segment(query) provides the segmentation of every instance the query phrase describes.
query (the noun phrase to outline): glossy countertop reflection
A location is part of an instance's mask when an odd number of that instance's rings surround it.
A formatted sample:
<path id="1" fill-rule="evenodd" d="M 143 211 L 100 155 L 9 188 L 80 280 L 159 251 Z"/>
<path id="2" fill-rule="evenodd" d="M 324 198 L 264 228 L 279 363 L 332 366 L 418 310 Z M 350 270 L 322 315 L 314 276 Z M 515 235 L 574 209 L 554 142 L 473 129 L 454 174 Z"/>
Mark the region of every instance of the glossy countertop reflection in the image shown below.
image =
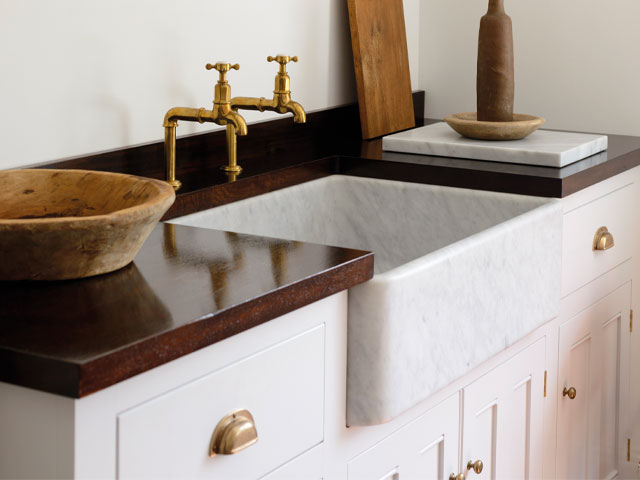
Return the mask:
<path id="1" fill-rule="evenodd" d="M 0 380 L 72 397 L 81 397 L 313 302 L 367 280 L 373 275 L 373 254 L 362 251 L 168 224 L 158 224 L 131 265 L 113 273 L 81 280 L 53 282 L 0 282 Z"/>

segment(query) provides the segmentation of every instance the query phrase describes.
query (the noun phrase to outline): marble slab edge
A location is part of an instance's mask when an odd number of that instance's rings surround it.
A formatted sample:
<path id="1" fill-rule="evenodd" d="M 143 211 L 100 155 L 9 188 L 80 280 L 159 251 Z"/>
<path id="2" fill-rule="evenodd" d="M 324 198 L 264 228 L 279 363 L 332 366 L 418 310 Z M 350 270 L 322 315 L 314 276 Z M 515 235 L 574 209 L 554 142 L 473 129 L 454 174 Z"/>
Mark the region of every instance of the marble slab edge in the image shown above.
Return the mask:
<path id="1" fill-rule="evenodd" d="M 508 141 L 484 141 L 465 138 L 454 132 L 446 123 L 441 122 L 383 137 L 383 150 L 415 154 L 489 161 L 561 168 L 606 150 L 608 146 L 608 136 L 599 135 L 541 130 L 534 132 L 525 139 Z"/>

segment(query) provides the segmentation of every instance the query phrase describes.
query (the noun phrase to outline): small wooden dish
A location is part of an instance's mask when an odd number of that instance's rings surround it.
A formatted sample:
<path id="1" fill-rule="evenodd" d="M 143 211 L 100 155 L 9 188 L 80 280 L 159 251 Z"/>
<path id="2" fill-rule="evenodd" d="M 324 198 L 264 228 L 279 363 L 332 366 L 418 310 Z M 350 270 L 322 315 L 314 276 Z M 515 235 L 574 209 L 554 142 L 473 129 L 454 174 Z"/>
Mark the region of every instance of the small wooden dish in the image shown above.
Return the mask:
<path id="1" fill-rule="evenodd" d="M 83 170 L 70 170 L 26 169 L 0 171 L 0 280 L 57 280 L 81 278 L 114 271 L 130 263 L 155 225 L 175 200 L 174 189 L 165 182 L 131 175 Z"/>
<path id="2" fill-rule="evenodd" d="M 524 138 L 536 130 L 545 123 L 545 119 L 531 115 L 521 114 L 513 114 L 514 121 L 508 122 L 499 122 L 477 121 L 477 112 L 466 112 L 447 116 L 444 120 L 450 127 L 462 136 L 474 139 L 485 140 L 516 140 Z"/>

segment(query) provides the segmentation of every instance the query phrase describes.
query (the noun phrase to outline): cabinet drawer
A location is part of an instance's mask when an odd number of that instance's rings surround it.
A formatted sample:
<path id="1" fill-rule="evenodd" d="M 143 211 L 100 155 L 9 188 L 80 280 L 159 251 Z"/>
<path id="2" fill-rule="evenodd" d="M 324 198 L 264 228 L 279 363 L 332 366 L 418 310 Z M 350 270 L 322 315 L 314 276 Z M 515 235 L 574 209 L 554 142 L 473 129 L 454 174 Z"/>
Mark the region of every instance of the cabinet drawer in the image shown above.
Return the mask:
<path id="1" fill-rule="evenodd" d="M 562 293 L 563 297 L 628 259 L 632 256 L 636 226 L 634 211 L 635 193 L 636 184 L 631 184 L 564 214 Z M 602 251 L 593 251 L 593 245 L 594 237 L 598 229 L 605 226 L 613 237 L 615 245 L 610 249 Z"/>
<path id="2" fill-rule="evenodd" d="M 323 480 L 323 445 L 319 445 L 310 451 L 303 454 L 279 468 L 275 471 L 260 479 L 261 480 Z"/>
<path id="3" fill-rule="evenodd" d="M 324 326 L 321 325 L 301 334 L 151 400 L 118 415 L 118 478 L 180 478 L 211 478 L 256 479 L 272 471 L 292 458 L 321 443 L 323 438 L 324 370 Z M 236 454 L 209 457 L 208 451 L 212 434 L 219 421 L 228 414 L 239 409 L 247 409 L 253 416 L 259 441 Z"/>

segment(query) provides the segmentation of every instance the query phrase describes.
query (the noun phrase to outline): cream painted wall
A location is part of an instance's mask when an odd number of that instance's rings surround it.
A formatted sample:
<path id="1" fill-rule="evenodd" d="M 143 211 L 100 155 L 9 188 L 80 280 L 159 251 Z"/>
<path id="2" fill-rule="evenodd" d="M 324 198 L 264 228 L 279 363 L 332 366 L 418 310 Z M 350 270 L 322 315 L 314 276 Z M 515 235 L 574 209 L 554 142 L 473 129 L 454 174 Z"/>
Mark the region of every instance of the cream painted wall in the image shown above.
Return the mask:
<path id="1" fill-rule="evenodd" d="M 174 106 L 210 107 L 216 75 L 203 69 L 206 63 L 223 59 L 241 63 L 241 70 L 228 74 L 234 95 L 271 96 L 276 65 L 266 63 L 266 56 L 281 53 L 300 56 L 300 62 L 290 66 L 293 97 L 311 111 L 351 102 L 356 99 L 346 1 L 342 0 L 55 0 L 0 0 L 0 103 L 5 119 L 0 130 L 0 169 L 20 166 L 163 139 L 162 120 L 167 109 Z M 404 0 L 410 51 L 413 86 L 418 87 L 419 0 Z M 182 122 L 178 134 L 218 129 Z M 248 122 L 269 119 L 268 113 L 246 112 Z"/>
<path id="2" fill-rule="evenodd" d="M 515 111 L 543 116 L 550 128 L 640 135 L 640 27 L 640 2 L 636 0 L 505 0 L 506 10 L 512 18 L 514 29 L 516 88 Z M 428 117 L 441 118 L 450 113 L 475 110 L 475 68 L 479 19 L 486 12 L 487 0 L 422 0 L 420 10 L 420 88 L 427 91 L 426 112 Z"/>

